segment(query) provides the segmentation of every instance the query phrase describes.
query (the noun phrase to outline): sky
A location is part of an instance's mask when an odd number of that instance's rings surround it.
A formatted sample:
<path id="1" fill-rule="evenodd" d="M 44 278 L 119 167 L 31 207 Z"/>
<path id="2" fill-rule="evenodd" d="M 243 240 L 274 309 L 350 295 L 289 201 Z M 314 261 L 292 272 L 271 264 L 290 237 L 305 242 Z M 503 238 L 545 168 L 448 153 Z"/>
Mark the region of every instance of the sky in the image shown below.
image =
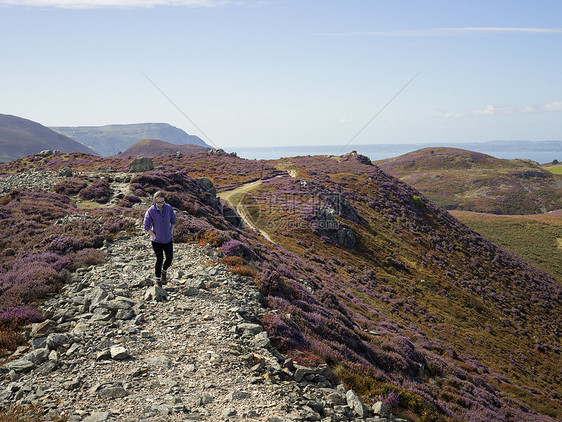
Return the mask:
<path id="1" fill-rule="evenodd" d="M 0 113 L 19 116 L 49 126 L 87 126 L 151 122 L 169 123 L 199 137 L 216 148 L 438 142 L 451 144 L 495 140 L 562 140 L 562 1 L 554 0 L 194 0 L 0 0 Z"/>

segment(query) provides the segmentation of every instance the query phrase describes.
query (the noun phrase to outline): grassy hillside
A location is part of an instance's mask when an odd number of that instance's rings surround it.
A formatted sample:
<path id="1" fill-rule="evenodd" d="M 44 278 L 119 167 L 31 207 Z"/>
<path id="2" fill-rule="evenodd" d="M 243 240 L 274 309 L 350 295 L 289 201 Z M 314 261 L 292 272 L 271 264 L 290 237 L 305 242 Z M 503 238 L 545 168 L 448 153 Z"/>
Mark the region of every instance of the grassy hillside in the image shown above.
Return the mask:
<path id="1" fill-rule="evenodd" d="M 437 204 L 447 209 L 452 209 L 499 214 L 531 214 L 542 213 L 562 208 L 562 177 L 548 171 L 538 164 L 529 160 L 512 160 L 498 159 L 485 154 L 452 148 L 425 148 L 398 157 L 376 162 L 383 170 L 416 188 Z"/>
<path id="2" fill-rule="evenodd" d="M 559 316 L 562 310 L 562 287 L 552 276 L 490 242 L 435 205 L 416 190 L 381 171 L 366 158 L 352 154 L 341 157 L 298 157 L 268 162 L 242 159 L 228 155 L 196 154 L 182 157 L 164 156 L 154 160 L 163 169 L 139 174 L 129 180 L 129 192 L 117 206 L 86 210 L 75 207 L 77 194 L 100 201 L 111 193 L 111 172 L 128 167 L 126 158 L 98 159 L 88 155 L 66 154 L 35 162 L 33 157 L 0 166 L 0 173 L 22 172 L 22 168 L 56 169 L 66 166 L 103 172 L 60 182 L 54 193 L 17 190 L 0 197 L 1 228 L 10 232 L 1 239 L 2 259 L 2 291 L 14 306 L 9 312 L 25 309 L 30 316 L 34 301 L 64 282 L 53 275 L 54 267 L 72 270 L 82 258 L 91 256 L 102 240 L 117 235 L 143 216 L 144 208 L 138 206 L 158 189 L 166 190 L 168 200 L 179 212 L 176 241 L 200 241 L 221 247 L 223 254 L 236 256 L 255 273 L 255 281 L 270 312 L 261 321 L 278 349 L 304 364 L 328 363 L 342 380 L 368 401 L 394 393 L 400 395 L 395 413 L 415 421 L 554 421 L 562 418 L 562 372 Z M 232 210 L 223 211 L 197 180 L 200 176 L 210 178 L 222 193 L 262 179 L 240 199 L 254 225 L 268 234 L 273 244 L 232 217 Z M 42 282 L 30 285 L 24 268 L 17 264 L 26 259 L 36 263 Z"/>
<path id="3" fill-rule="evenodd" d="M 555 275 L 562 281 L 562 211 L 554 212 L 548 214 L 525 216 L 506 216 L 456 211 L 453 215 L 476 231 L 496 244 L 520 256 L 529 260 L 549 272 Z"/>
<path id="4" fill-rule="evenodd" d="M 549 171 L 553 173 L 553 174 L 562 175 L 562 164 L 559 164 L 555 165 L 545 165 L 544 168 Z"/>

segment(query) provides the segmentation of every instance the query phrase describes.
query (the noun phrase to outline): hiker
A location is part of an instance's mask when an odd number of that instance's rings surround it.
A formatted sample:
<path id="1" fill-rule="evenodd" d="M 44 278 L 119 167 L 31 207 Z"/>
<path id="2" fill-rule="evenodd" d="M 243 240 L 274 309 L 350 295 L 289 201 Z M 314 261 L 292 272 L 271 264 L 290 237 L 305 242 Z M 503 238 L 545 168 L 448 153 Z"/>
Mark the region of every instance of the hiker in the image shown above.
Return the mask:
<path id="1" fill-rule="evenodd" d="M 144 228 L 150 235 L 152 246 L 156 256 L 155 273 L 155 285 L 160 287 L 167 281 L 167 270 L 171 265 L 173 257 L 173 232 L 176 221 L 176 217 L 172 207 L 165 202 L 165 196 L 163 192 L 158 191 L 154 194 L 153 201 L 153 205 L 146 211 L 144 219 Z"/>

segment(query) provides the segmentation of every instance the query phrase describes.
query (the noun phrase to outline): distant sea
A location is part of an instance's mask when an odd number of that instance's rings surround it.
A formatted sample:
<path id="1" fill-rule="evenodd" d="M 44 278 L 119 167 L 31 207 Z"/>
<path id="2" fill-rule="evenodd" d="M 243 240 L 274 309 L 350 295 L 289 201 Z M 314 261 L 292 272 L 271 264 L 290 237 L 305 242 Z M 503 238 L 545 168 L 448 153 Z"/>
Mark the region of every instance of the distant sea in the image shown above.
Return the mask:
<path id="1" fill-rule="evenodd" d="M 351 145 L 347 146 L 339 145 L 309 146 L 263 147 L 242 147 L 234 149 L 228 149 L 229 153 L 235 151 L 239 157 L 250 159 L 276 159 L 284 157 L 315 155 L 341 155 L 355 150 L 360 154 L 367 156 L 374 161 L 394 157 L 427 147 L 447 147 L 458 148 L 487 154 L 497 158 L 508 159 L 529 159 L 542 164 L 549 163 L 556 159 L 562 163 L 562 141 L 489 141 L 487 142 L 459 143 L 452 144 L 437 143 L 403 144 L 379 144 Z"/>

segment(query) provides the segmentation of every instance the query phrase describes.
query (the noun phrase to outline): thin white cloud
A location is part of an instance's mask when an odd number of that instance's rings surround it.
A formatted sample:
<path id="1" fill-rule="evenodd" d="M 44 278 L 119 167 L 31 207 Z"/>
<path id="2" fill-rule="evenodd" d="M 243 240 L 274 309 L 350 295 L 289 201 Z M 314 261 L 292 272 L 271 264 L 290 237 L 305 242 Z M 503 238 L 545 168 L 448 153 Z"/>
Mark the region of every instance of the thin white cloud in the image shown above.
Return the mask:
<path id="1" fill-rule="evenodd" d="M 446 118 L 461 118 L 465 116 L 465 114 L 464 113 L 452 112 L 445 112 L 444 114 L 443 112 L 443 117 Z"/>
<path id="2" fill-rule="evenodd" d="M 200 7 L 215 7 L 230 4 L 244 4 L 251 3 L 251 1 L 221 0 L 0 0 L 0 5 L 11 6 L 38 7 L 48 7 L 70 9 L 90 9 L 113 8 L 148 8 L 162 6 L 177 6 Z"/>
<path id="3" fill-rule="evenodd" d="M 509 33 L 532 34 L 562 34 L 562 28 L 544 28 L 522 27 L 462 27 L 456 28 L 446 27 L 444 28 L 434 28 L 411 30 L 381 31 L 352 32 L 344 33 L 322 33 L 319 35 L 334 36 L 382 36 L 413 37 L 458 36 L 462 35 L 483 34 L 504 34 Z"/>
<path id="4" fill-rule="evenodd" d="M 522 27 L 464 27 L 462 28 L 436 28 L 435 30 L 437 31 L 453 33 L 529 33 L 558 34 L 562 34 L 562 28 L 544 28 Z"/>
<path id="5" fill-rule="evenodd" d="M 558 111 L 562 111 L 562 101 L 555 101 L 544 105 L 545 112 L 546 111 L 553 112 Z"/>
<path id="6" fill-rule="evenodd" d="M 461 118 L 469 116 L 488 116 L 507 115 L 525 113 L 533 113 L 556 112 L 562 111 L 562 101 L 554 101 L 549 103 L 538 105 L 517 106 L 507 105 L 486 105 L 485 108 L 472 110 L 464 113 L 450 111 L 442 113 L 442 117 L 447 119 L 450 118 Z"/>

